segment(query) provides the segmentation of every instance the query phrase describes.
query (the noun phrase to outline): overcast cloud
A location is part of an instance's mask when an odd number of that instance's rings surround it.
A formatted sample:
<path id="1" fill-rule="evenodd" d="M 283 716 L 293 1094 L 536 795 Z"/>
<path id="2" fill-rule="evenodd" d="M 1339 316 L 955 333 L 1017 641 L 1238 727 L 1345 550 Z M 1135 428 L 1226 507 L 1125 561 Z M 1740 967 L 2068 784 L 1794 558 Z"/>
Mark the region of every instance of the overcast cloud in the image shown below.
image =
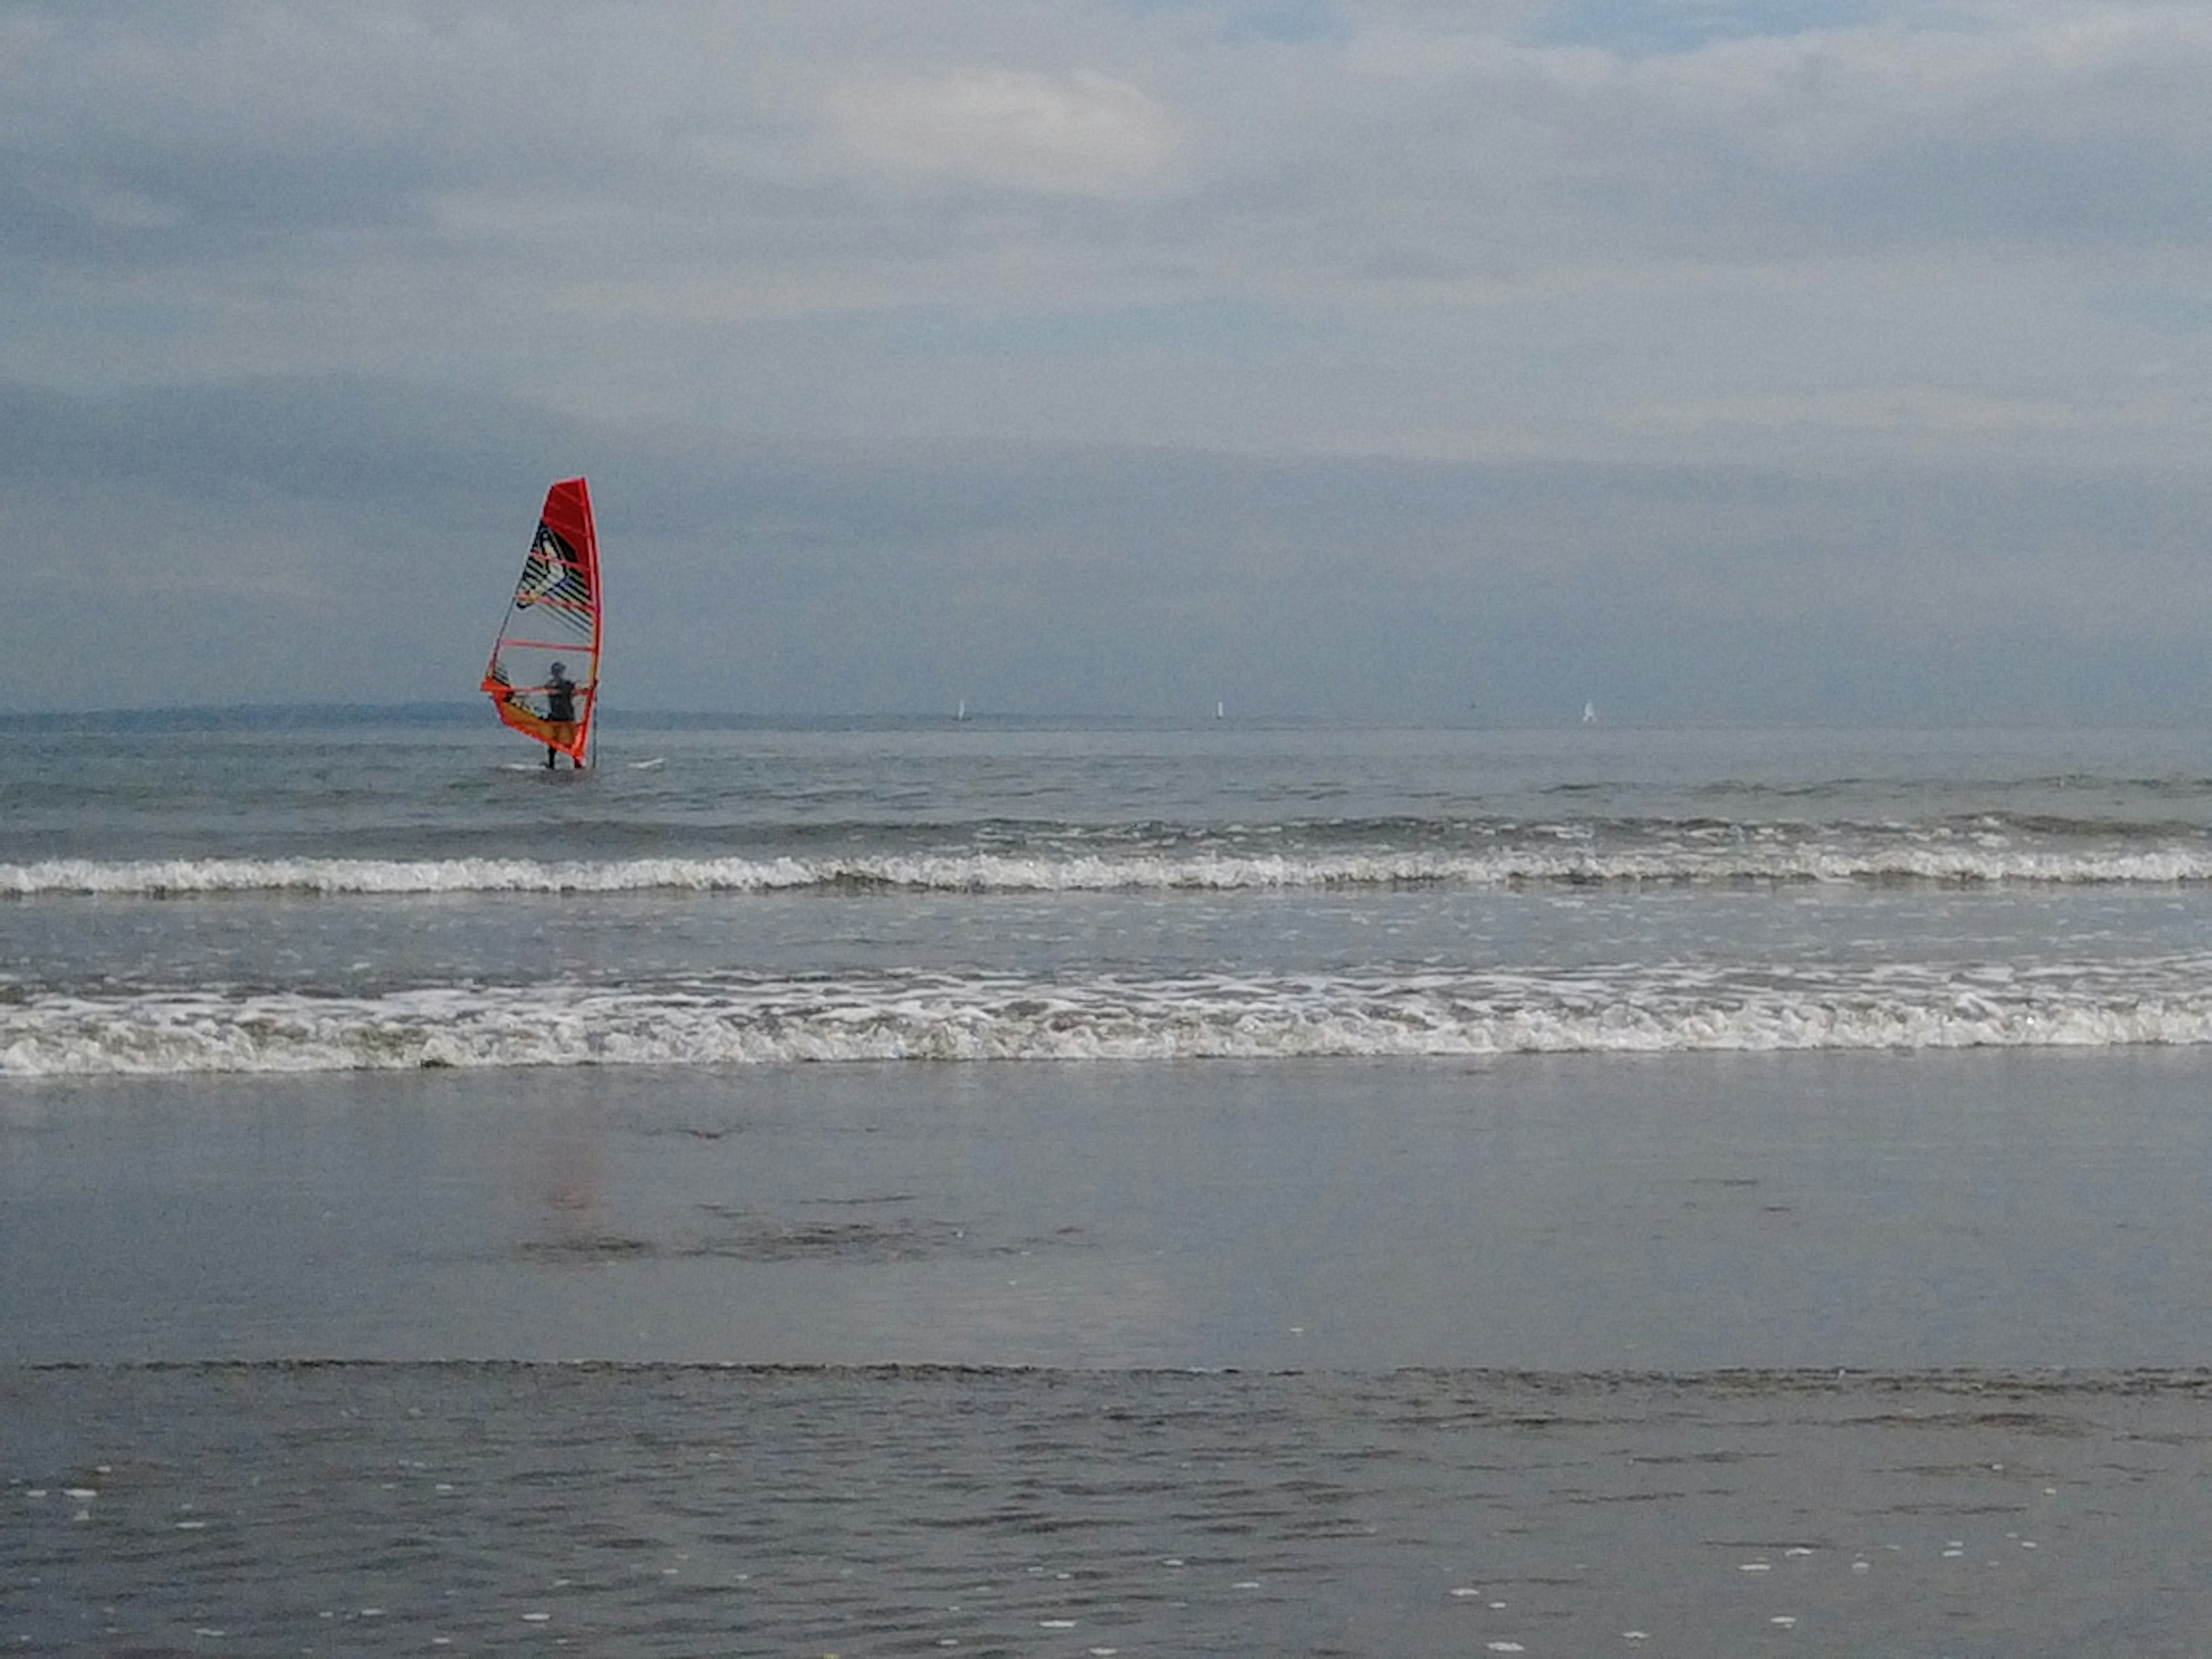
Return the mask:
<path id="1" fill-rule="evenodd" d="M 2 3 L 0 7 L 0 681 L 21 710 L 177 702 L 442 700 L 469 694 L 548 480 L 590 474 L 609 565 L 609 706 L 811 714 L 997 709 L 1024 713 L 1328 714 L 1381 719 L 1562 720 L 1591 697 L 1622 719 L 2196 719 L 2211 667 L 2212 9 L 2124 3 L 1883 0 L 751 0 L 739 5 Z"/>

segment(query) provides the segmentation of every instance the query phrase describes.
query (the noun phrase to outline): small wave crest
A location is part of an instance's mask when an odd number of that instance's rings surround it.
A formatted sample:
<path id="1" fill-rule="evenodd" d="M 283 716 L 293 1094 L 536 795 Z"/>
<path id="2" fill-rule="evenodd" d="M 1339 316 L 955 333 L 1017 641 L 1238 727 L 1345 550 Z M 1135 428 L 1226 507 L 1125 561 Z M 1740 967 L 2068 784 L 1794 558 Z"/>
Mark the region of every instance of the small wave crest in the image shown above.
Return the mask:
<path id="1" fill-rule="evenodd" d="M 1896 964 L 1824 970 L 1622 967 L 1557 972 L 1092 979 L 1073 983 L 951 975 L 698 982 L 669 987 L 428 988 L 374 997 L 156 993 L 94 997 L 44 995 L 0 1006 L 0 1073 L 21 1077 L 597 1065 L 706 1066 L 835 1061 L 1259 1059 L 1997 1047 L 2212 1043 L 2212 957 L 2191 957 L 2020 969 Z"/>
<path id="2" fill-rule="evenodd" d="M 1456 886 L 1763 883 L 1999 884 L 2191 884 L 2212 881 L 2212 848 L 2190 844 L 2084 850 L 1944 844 L 1670 846 L 1614 850 L 1553 848 L 1253 854 L 1227 852 L 1185 854 L 950 852 L 830 856 L 652 858 L 568 861 L 479 858 L 422 860 L 320 859 L 53 860 L 0 865 L 0 896 L 107 896 L 172 898 L 246 894 L 420 895 L 450 893 L 580 895 L 662 891 L 741 894 L 816 890 L 1005 892 L 1279 890 L 1424 884 Z"/>

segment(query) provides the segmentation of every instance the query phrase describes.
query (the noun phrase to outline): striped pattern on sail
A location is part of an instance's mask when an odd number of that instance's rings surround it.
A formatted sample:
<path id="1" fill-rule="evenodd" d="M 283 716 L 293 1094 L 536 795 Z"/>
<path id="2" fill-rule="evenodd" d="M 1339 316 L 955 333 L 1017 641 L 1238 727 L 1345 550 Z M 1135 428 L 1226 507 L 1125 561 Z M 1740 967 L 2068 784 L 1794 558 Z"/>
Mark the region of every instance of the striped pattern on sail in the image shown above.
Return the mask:
<path id="1" fill-rule="evenodd" d="M 482 686 L 505 724 L 584 764 L 588 758 L 598 686 L 602 618 L 598 551 L 586 483 L 580 477 L 557 482 L 550 489 L 520 578 L 494 645 Z"/>

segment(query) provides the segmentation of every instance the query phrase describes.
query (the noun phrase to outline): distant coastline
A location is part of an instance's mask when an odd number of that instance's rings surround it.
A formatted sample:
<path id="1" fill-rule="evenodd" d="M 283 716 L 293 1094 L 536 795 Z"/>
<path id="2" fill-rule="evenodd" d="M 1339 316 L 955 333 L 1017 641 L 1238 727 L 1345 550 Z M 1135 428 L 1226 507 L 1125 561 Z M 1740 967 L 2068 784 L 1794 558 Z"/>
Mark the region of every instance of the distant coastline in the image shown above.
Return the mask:
<path id="1" fill-rule="evenodd" d="M 963 727 L 1062 731 L 1381 731 L 1510 733 L 1586 729 L 1574 711 L 1549 720 L 1493 721 L 1467 715 L 1364 719 L 1293 714 L 1261 714 L 1222 721 L 1209 710 L 1182 714 L 1040 712 L 876 711 L 848 714 L 775 711 L 678 710 L 610 705 L 604 720 L 615 729 L 673 731 L 902 731 Z M 472 699 L 434 703 L 222 704 L 0 713 L 0 732 L 293 730 L 360 726 L 497 726 L 486 702 Z M 2101 720 L 1984 717 L 1948 723 L 1899 720 L 1832 722 L 1697 718 L 1608 720 L 1598 728 L 1613 737 L 1660 732 L 1778 732 L 1923 735 L 1936 732 L 2084 733 L 2188 732 L 2212 726 L 2206 714 L 2194 711 L 2163 720 Z"/>
<path id="2" fill-rule="evenodd" d="M 356 726 L 497 726 L 497 721 L 482 699 L 458 702 L 390 704 L 234 704 L 0 714 L 0 732 L 279 730 Z M 1211 716 L 1086 715 L 1065 714 L 955 714 L 880 712 L 836 714 L 609 708 L 604 718 L 611 727 L 659 730 L 900 730 L 957 726 L 1059 729 L 1150 730 L 1215 726 Z M 1301 728 L 1335 723 L 1285 717 L 1243 722 L 1249 728 Z"/>
<path id="3" fill-rule="evenodd" d="M 103 730 L 147 730 L 208 731 L 228 729 L 283 729 L 332 726 L 380 725 L 432 726 L 480 723 L 487 718 L 482 701 L 386 705 L 355 703 L 323 705 L 247 704 L 65 711 L 29 711 L 0 714 L 0 729 L 19 731 Z"/>

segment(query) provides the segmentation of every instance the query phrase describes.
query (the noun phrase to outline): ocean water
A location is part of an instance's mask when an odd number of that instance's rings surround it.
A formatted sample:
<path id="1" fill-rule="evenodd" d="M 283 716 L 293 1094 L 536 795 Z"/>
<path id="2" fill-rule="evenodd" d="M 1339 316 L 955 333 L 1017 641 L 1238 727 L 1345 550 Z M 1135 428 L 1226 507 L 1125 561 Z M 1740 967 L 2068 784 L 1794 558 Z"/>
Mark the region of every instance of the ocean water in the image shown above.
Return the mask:
<path id="1" fill-rule="evenodd" d="M 1496 1052 L 2200 1042 L 2212 1037 L 2212 742 L 2199 733 L 1553 732 L 1046 728 L 968 725 L 782 732 L 616 729 L 597 773 L 546 775 L 501 732 L 469 726 L 15 732 L 0 755 L 0 1070 L 12 1075 L 803 1060 L 1452 1055 Z"/>
<path id="2" fill-rule="evenodd" d="M 16 1077 L 579 1065 L 716 1066 L 802 1061 L 1455 1056 L 1520 1053 L 2203 1044 L 2212 1030 L 2212 735 L 2192 732 L 1386 731 L 1308 727 L 936 725 L 772 730 L 611 726 L 597 772 L 548 774 L 503 730 L 469 723 L 135 730 L 111 721 L 11 730 L 0 759 L 0 1074 Z"/>
<path id="3" fill-rule="evenodd" d="M 2212 1291 L 2212 732 L 1377 731 L 1240 725 L 608 726 L 596 772 L 559 772 L 483 720 L 16 722 L 0 740 L 0 1645 L 32 1653 L 553 1652 L 1081 1655 L 2201 1652 Z"/>
<path id="4" fill-rule="evenodd" d="M 909 1370 L 793 1373 L 698 1368 L 209 1368 L 0 1376 L 0 1403 L 26 1437 L 92 1456 L 16 1486 L 0 1510 L 0 1630 L 35 1654 L 455 1654 L 1159 1656 L 1656 1655 L 2172 1656 L 2201 1654 L 2205 1380 L 1858 1377 L 1199 1376 Z M 5 1578 L 32 1581 L 11 1619 Z"/>

